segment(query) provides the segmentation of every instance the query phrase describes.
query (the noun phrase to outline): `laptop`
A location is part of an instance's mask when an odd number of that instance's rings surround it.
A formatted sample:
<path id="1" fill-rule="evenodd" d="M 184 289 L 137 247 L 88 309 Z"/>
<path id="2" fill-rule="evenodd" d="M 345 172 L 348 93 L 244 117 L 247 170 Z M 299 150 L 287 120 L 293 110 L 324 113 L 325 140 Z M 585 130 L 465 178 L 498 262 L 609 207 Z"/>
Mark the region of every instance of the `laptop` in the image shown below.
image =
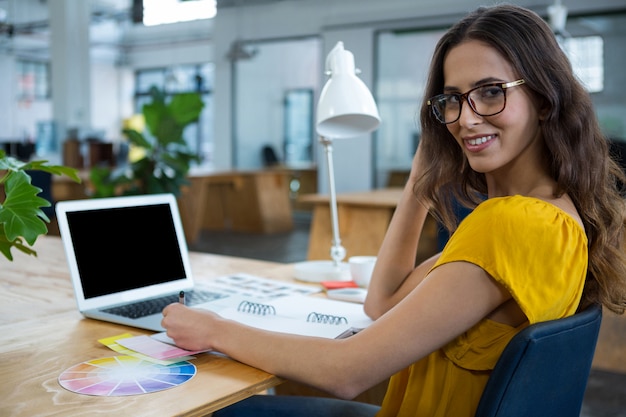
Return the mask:
<path id="1" fill-rule="evenodd" d="M 162 309 L 168 304 L 179 301 L 179 292 L 184 291 L 185 304 L 217 311 L 231 306 L 237 302 L 230 294 L 218 290 L 198 287 L 193 281 L 185 238 L 176 200 L 172 194 L 149 195 L 65 201 L 56 203 L 56 213 L 79 311 L 86 317 L 157 331 L 164 331 L 160 324 L 162 317 Z"/>

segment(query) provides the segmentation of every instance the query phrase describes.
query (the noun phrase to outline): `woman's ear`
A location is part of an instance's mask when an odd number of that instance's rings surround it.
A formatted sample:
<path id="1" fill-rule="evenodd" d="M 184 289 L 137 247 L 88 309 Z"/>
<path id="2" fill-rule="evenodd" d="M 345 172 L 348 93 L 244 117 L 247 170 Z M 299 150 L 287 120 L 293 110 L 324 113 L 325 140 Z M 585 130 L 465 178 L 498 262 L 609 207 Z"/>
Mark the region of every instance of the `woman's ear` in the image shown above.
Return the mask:
<path id="1" fill-rule="evenodd" d="M 538 108 L 538 112 L 539 120 L 542 121 L 546 120 L 550 112 L 550 108 L 546 100 L 540 100 Z"/>

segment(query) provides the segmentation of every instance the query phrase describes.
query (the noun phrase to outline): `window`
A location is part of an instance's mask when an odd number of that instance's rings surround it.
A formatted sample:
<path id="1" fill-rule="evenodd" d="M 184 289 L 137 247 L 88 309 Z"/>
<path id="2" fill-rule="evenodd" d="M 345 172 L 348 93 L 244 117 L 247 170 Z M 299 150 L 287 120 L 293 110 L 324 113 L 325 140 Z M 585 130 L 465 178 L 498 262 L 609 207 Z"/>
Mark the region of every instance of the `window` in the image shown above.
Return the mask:
<path id="1" fill-rule="evenodd" d="M 50 89 L 48 64 L 42 62 L 21 60 L 17 61 L 18 93 L 18 100 L 23 101 L 44 100 L 50 98 Z"/>
<path id="2" fill-rule="evenodd" d="M 202 19 L 214 18 L 216 14 L 216 0 L 197 0 L 191 1 L 169 0 L 143 0 L 143 21 L 144 25 L 149 26 Z"/>
<path id="3" fill-rule="evenodd" d="M 602 36 L 586 36 L 582 37 L 575 37 L 565 38 L 562 42 L 563 49 L 570 60 L 575 74 L 582 82 L 589 92 L 594 93 L 603 91 L 604 87 L 604 61 L 603 50 L 604 44 Z"/>
<path id="4" fill-rule="evenodd" d="M 376 66 L 377 78 L 374 91 L 380 115 L 383 122 L 377 132 L 375 146 L 376 187 L 394 186 L 404 182 L 410 168 L 420 136 L 420 129 L 418 116 L 427 77 L 431 56 L 437 42 L 443 34 L 444 30 L 417 29 L 413 30 L 397 30 L 382 31 L 377 34 L 377 59 Z M 402 178 L 398 182 L 395 178 Z"/>
<path id="5" fill-rule="evenodd" d="M 185 139 L 190 149 L 200 155 L 203 164 L 211 162 L 213 146 L 213 129 L 212 90 L 214 82 L 214 64 L 209 63 L 205 64 L 183 65 L 173 67 L 138 70 L 135 74 L 135 113 L 141 113 L 143 105 L 151 101 L 150 90 L 152 86 L 159 88 L 168 96 L 178 93 L 189 92 L 197 92 L 201 94 L 204 106 L 198 123 L 188 126 L 184 133 Z"/>
<path id="6" fill-rule="evenodd" d="M 285 128 L 285 136 L 284 163 L 296 165 L 300 163 L 306 163 L 313 160 L 312 150 L 313 124 L 313 89 L 291 89 L 286 92 L 284 102 L 285 113 L 284 118 Z"/>

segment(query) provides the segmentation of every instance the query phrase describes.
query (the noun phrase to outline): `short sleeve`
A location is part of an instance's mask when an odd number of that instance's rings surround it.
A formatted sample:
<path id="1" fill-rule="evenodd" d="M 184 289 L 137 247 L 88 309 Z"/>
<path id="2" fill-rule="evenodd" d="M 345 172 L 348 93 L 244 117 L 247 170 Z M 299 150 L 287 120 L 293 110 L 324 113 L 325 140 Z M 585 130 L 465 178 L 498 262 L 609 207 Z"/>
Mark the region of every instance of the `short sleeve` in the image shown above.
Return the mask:
<path id="1" fill-rule="evenodd" d="M 465 261 L 479 266 L 510 292 L 531 323 L 568 316 L 575 312 L 582 295 L 588 262 L 587 239 L 583 229 L 572 217 L 557 207 L 542 200 L 520 196 L 491 198 L 479 205 L 459 226 L 444 249 L 435 267 L 451 262 Z"/>

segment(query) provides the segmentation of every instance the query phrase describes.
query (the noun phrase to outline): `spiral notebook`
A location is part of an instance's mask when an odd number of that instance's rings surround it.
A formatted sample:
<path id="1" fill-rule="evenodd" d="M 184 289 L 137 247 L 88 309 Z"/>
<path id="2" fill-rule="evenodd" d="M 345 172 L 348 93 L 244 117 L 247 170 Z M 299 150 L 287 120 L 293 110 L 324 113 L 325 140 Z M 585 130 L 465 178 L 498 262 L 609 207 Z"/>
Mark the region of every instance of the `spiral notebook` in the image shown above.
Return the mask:
<path id="1" fill-rule="evenodd" d="M 265 330 L 309 336 L 314 336 L 328 338 L 344 338 L 356 333 L 371 324 L 372 320 L 362 311 L 364 305 L 312 296 L 291 295 L 263 303 L 248 301 L 242 301 L 237 307 L 229 308 L 219 311 L 220 315 L 247 325 Z"/>

